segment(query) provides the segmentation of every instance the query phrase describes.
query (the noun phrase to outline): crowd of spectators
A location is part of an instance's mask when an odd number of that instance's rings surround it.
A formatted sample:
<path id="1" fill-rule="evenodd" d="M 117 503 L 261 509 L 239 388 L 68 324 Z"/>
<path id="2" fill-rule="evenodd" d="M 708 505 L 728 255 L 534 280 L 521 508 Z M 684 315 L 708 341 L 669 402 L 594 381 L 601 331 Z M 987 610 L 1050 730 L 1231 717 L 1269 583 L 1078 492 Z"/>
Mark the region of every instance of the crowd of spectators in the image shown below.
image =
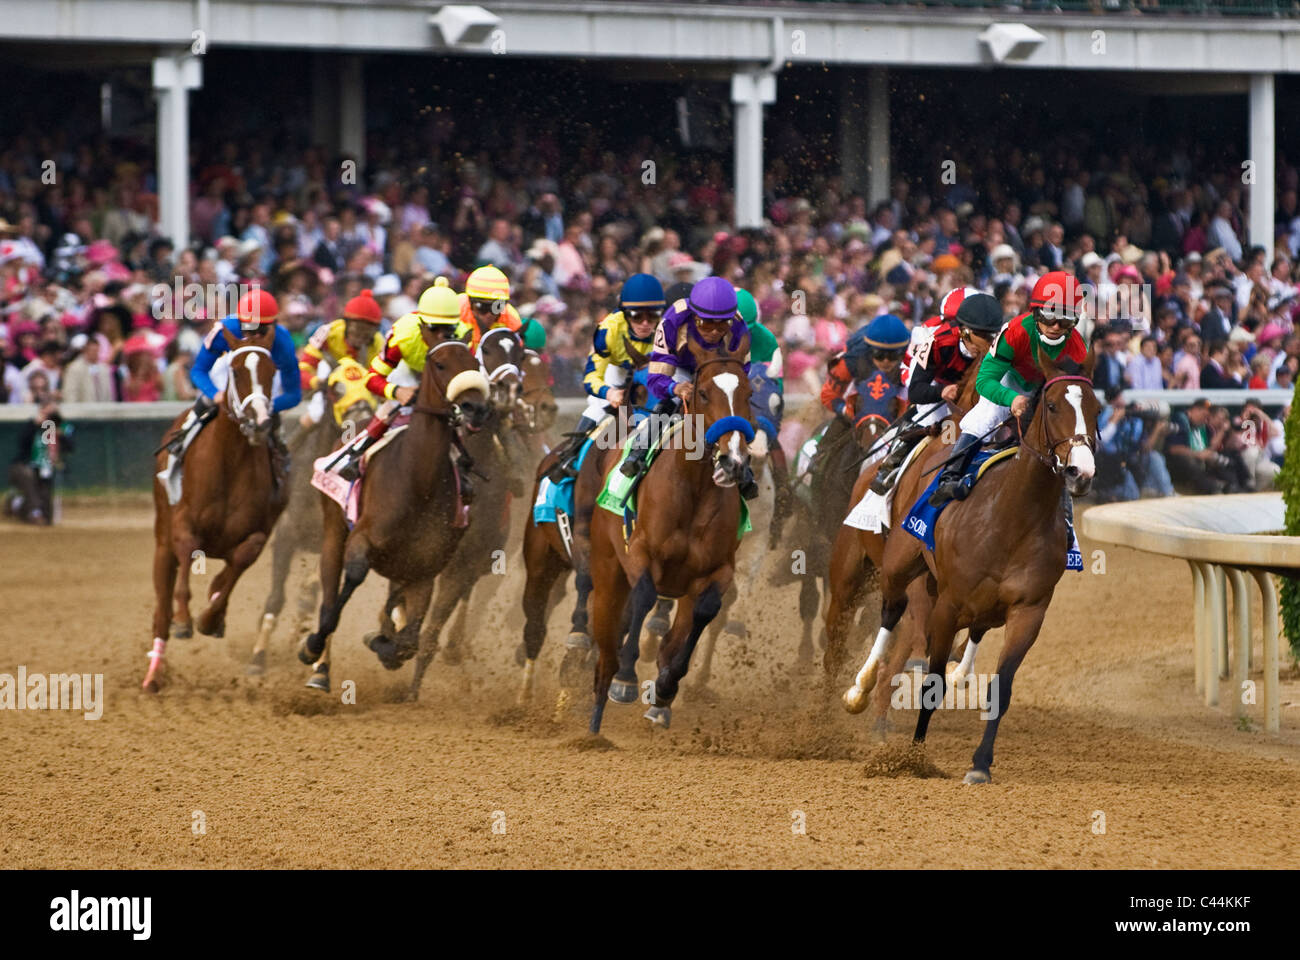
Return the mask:
<path id="1" fill-rule="evenodd" d="M 209 324 L 230 311 L 241 285 L 266 285 L 280 300 L 282 322 L 300 344 L 360 289 L 372 289 L 390 325 L 441 274 L 457 286 L 475 266 L 493 262 L 512 278 L 514 304 L 546 327 L 557 395 L 576 395 L 594 326 L 615 303 L 620 283 L 643 270 L 670 284 L 716 273 L 751 291 L 783 349 L 787 392 L 817 394 L 828 361 L 856 328 L 887 311 L 913 324 L 932 314 L 944 292 L 971 284 L 996 294 L 1008 318 L 1024 311 L 1035 278 L 1050 269 L 1066 269 L 1090 285 L 1090 309 L 1080 328 L 1098 354 L 1095 383 L 1110 399 L 1103 427 L 1103 497 L 1127 497 L 1142 489 L 1254 489 L 1268 485 L 1282 456 L 1279 406 L 1124 404 L 1120 390 L 1291 389 L 1300 365 L 1300 198 L 1300 170 L 1280 160 L 1273 249 L 1248 246 L 1240 166 L 1192 147 L 1077 150 L 1064 139 L 1029 150 L 975 150 L 955 160 L 950 184 L 896 176 L 888 199 L 873 206 L 834 174 L 808 181 L 779 153 L 765 172 L 762 228 L 731 230 L 733 201 L 723 159 L 701 152 L 666 157 L 647 140 L 610 151 L 594 131 L 585 142 L 562 142 L 542 126 L 510 138 L 513 148 L 467 153 L 452 149 L 459 130 L 448 115 L 425 156 L 373 153 L 358 172 L 315 148 L 279 153 L 230 141 L 205 144 L 193 152 L 190 242 L 159 235 L 155 177 L 148 161 L 115 160 L 109 143 L 72 145 L 34 131 L 12 137 L 0 150 L 0 403 L 184 401 L 194 397 L 187 370 Z M 52 184 L 41 177 L 47 159 L 62 173 Z M 641 158 L 658 155 L 652 177 Z"/>

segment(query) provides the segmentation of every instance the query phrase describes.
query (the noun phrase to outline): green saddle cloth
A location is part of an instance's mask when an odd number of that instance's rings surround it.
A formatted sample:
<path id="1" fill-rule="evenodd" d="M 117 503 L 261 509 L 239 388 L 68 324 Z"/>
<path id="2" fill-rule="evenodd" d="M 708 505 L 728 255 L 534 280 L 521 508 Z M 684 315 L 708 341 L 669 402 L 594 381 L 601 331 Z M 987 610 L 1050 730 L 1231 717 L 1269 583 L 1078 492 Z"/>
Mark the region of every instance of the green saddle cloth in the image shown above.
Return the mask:
<path id="1" fill-rule="evenodd" d="M 636 512 L 636 494 L 641 478 L 645 476 L 659 451 L 667 440 L 682 428 L 683 421 L 678 420 L 653 443 L 647 452 L 644 469 L 638 477 L 629 477 L 623 474 L 620 469 L 630 452 L 635 435 L 629 436 L 617 461 L 607 475 L 602 489 L 597 498 L 597 506 L 623 518 L 625 539 L 630 536 L 635 524 Z M 742 496 L 740 502 L 741 506 L 738 539 L 753 530 L 748 505 Z"/>

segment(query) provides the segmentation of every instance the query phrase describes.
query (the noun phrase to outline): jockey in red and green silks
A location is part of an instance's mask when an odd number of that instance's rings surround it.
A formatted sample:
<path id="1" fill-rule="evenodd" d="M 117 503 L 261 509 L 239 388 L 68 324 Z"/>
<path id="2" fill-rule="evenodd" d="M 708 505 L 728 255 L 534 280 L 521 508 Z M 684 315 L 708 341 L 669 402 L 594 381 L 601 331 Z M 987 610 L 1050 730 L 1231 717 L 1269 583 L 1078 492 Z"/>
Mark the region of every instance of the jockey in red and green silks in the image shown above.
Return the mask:
<path id="1" fill-rule="evenodd" d="M 970 490 L 962 478 L 982 440 L 1010 416 L 1021 417 L 1029 407 L 1029 396 L 1044 379 L 1039 367 L 1039 358 L 1044 355 L 1055 361 L 1067 358 L 1081 365 L 1087 358 L 1087 347 L 1075 328 L 1084 294 L 1083 286 L 1063 270 L 1046 273 L 1035 285 L 1030 300 L 1031 311 L 1006 323 L 983 359 L 976 377 L 977 404 L 960 421 L 960 433 L 948 464 L 941 475 L 930 501 L 936 507 L 952 499 L 964 500 Z"/>

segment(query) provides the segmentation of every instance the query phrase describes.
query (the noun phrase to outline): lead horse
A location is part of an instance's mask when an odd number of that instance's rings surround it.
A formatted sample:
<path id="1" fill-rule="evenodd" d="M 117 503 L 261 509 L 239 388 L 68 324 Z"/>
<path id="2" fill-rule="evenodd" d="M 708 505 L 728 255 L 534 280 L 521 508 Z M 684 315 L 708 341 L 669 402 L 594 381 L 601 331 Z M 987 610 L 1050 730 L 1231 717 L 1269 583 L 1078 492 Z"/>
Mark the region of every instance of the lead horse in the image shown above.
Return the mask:
<path id="1" fill-rule="evenodd" d="M 142 689 L 153 693 L 161 689 L 171 603 L 176 605 L 170 635 L 189 638 L 194 628 L 208 636 L 223 637 L 228 601 L 241 574 L 257 560 L 288 498 L 287 478 L 275 476 L 268 439 L 273 428 L 272 387 L 275 370 L 270 351 L 275 325 L 240 342 L 222 328 L 229 349 L 229 375 L 217 416 L 195 436 L 183 458 L 180 499 L 172 505 L 162 481 L 154 477 L 155 522 L 153 647 Z M 226 565 L 211 583 L 207 606 L 195 621 L 191 618 L 189 580 L 195 560 L 223 559 Z M 156 456 L 156 470 L 165 470 L 168 453 L 164 448 Z M 174 420 L 169 436 L 181 429 L 188 412 Z"/>
<path id="2" fill-rule="evenodd" d="M 855 713 L 864 709 L 896 626 L 908 606 L 908 587 L 917 576 L 927 575 L 931 607 L 925 622 L 929 662 L 913 742 L 923 743 L 934 708 L 943 701 L 946 685 L 944 670 L 957 629 L 969 627 L 970 638 L 960 671 L 970 668 L 979 640 L 987 630 L 1005 625 L 1006 633 L 996 673 L 996 698 L 964 782 L 989 783 L 997 729 L 1009 706 L 1014 675 L 1038 635 L 1057 583 L 1065 570 L 1070 540 L 1063 497 L 1086 495 L 1095 472 L 1096 424 L 1099 406 L 1091 381 L 1095 356 L 1090 354 L 1082 367 L 1066 360 L 1061 368 L 1045 355 L 1038 360 L 1044 382 L 1033 394 L 1016 457 L 977 483 L 966 500 L 951 503 L 936 520 L 933 553 L 902 527 L 902 519 L 950 452 L 946 446 L 936 443 L 898 483 L 891 528 L 880 560 L 881 626 L 871 653 L 844 696 L 845 707 Z"/>
<path id="3" fill-rule="evenodd" d="M 668 442 L 650 465 L 640 483 L 634 530 L 625 539 L 623 518 L 603 508 L 595 510 L 591 524 L 591 634 L 598 649 L 589 732 L 598 734 L 607 697 L 621 703 L 634 703 L 638 693 L 635 669 L 642 623 L 660 596 L 684 598 L 658 651 L 659 672 L 653 688 L 653 703 L 645 715 L 654 725 L 669 726 L 671 706 L 701 634 L 718 613 L 733 580 L 743 503 L 737 486 L 744 474 L 754 430 L 748 418 L 750 388 L 744 365 L 749 346 L 747 333 L 734 345 L 710 352 L 688 339 L 696 369 L 685 413 L 704 428 L 704 456 L 694 456 L 684 443 Z M 602 474 L 607 476 L 621 458 L 613 450 L 603 457 Z"/>

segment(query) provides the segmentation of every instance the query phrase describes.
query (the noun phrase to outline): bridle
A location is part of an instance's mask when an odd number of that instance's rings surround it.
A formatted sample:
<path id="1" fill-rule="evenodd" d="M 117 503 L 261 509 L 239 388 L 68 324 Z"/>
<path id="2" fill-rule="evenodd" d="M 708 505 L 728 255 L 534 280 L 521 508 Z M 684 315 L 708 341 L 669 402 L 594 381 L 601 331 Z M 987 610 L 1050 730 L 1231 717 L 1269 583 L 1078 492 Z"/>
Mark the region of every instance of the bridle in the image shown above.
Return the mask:
<path id="1" fill-rule="evenodd" d="M 1042 430 L 1047 447 L 1046 453 L 1040 451 L 1029 444 L 1025 439 L 1020 418 L 1016 418 L 1017 428 L 1021 448 L 1029 451 L 1058 475 L 1066 468 L 1069 459 L 1063 462 L 1056 452 L 1062 444 L 1068 444 L 1071 449 L 1082 446 L 1086 447 L 1096 455 L 1096 439 L 1090 434 L 1082 434 L 1076 433 L 1056 440 L 1052 439 L 1047 416 L 1042 412 Z M 1086 385 L 1090 390 L 1093 386 L 1091 379 L 1080 375 L 1065 374 L 1054 377 L 1046 381 L 1040 389 L 1038 402 L 1040 406 L 1046 403 L 1046 389 L 1054 384 L 1062 382 L 1074 382 Z"/>
<path id="2" fill-rule="evenodd" d="M 229 375 L 226 393 L 226 400 L 229 415 L 240 424 L 241 432 L 250 437 L 256 431 L 244 414 L 250 402 L 259 397 L 266 401 L 269 415 L 272 408 L 272 400 L 268 393 L 261 391 L 259 382 L 256 377 L 256 363 L 251 370 L 245 365 L 252 385 L 248 394 L 243 397 L 239 396 L 236 378 L 235 359 L 242 355 L 250 355 L 250 357 L 265 357 L 269 363 L 273 360 L 271 353 L 267 348 L 256 345 L 247 345 L 233 350 L 229 355 Z"/>
<path id="3" fill-rule="evenodd" d="M 706 446 L 711 449 L 716 447 L 717 442 L 723 434 L 733 431 L 740 432 L 748 444 L 754 440 L 754 427 L 748 418 L 733 413 L 717 420 L 707 428 L 705 435 Z M 692 381 L 692 401 L 699 386 L 700 377 L 705 368 L 711 365 L 726 363 L 733 363 L 740 367 L 739 379 L 744 377 L 744 363 L 734 356 L 719 356 L 710 358 L 698 363 Z"/>
<path id="4" fill-rule="evenodd" d="M 456 374 L 443 390 L 448 409 L 440 409 L 421 402 L 414 403 L 411 407 L 412 414 L 418 413 L 444 420 L 451 428 L 458 428 L 465 424 L 464 414 L 459 405 L 447 398 L 456 379 L 467 373 L 475 374 L 484 379 L 480 369 Z M 450 339 L 439 342 L 427 351 L 426 366 L 434 354 L 444 347 L 457 345 L 468 348 L 463 341 L 456 339 Z M 459 433 L 455 437 L 459 445 Z"/>

